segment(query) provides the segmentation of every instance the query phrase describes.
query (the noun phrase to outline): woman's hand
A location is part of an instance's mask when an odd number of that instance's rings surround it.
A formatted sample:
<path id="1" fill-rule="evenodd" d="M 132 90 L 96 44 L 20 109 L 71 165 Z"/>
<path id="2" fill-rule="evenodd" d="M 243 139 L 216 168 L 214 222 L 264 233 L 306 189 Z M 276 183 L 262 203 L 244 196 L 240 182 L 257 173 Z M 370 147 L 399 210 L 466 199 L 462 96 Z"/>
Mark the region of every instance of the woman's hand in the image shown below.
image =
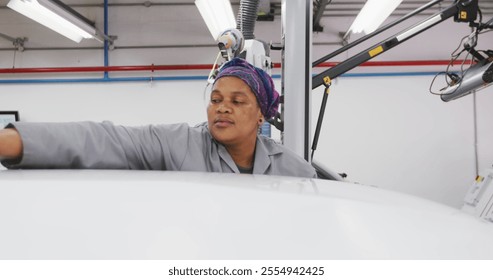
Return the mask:
<path id="1" fill-rule="evenodd" d="M 20 157 L 22 154 L 22 148 L 23 150 L 22 141 L 20 135 L 15 129 L 12 128 L 0 129 L 0 160 L 9 159 L 14 159 Z"/>

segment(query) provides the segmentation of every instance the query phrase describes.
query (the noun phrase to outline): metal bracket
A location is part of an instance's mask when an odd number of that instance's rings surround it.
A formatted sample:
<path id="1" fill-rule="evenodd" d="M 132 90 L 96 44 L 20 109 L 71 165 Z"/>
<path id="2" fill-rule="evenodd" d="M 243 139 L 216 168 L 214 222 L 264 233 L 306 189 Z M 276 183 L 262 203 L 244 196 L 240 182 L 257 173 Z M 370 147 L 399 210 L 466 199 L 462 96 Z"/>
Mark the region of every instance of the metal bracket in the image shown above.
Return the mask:
<path id="1" fill-rule="evenodd" d="M 29 40 L 28 39 L 27 37 L 17 37 L 19 38 L 15 38 L 12 43 L 13 43 L 14 46 L 18 51 L 23 52 L 25 50 L 24 43 Z"/>
<path id="2" fill-rule="evenodd" d="M 24 51 L 24 43 L 29 39 L 26 37 L 22 37 L 14 38 L 4 34 L 0 33 L 0 37 L 5 39 L 13 43 L 13 44 L 19 52 L 20 51 Z"/>
<path id="3" fill-rule="evenodd" d="M 284 50 L 284 46 L 283 43 L 277 43 L 271 42 L 270 45 L 270 49 L 273 50 Z"/>
<path id="4" fill-rule="evenodd" d="M 109 50 L 113 50 L 115 49 L 114 42 L 114 41 L 118 39 L 118 36 L 108 35 L 110 36 L 107 36 L 106 40 L 107 40 L 109 44 L 108 46 Z"/>

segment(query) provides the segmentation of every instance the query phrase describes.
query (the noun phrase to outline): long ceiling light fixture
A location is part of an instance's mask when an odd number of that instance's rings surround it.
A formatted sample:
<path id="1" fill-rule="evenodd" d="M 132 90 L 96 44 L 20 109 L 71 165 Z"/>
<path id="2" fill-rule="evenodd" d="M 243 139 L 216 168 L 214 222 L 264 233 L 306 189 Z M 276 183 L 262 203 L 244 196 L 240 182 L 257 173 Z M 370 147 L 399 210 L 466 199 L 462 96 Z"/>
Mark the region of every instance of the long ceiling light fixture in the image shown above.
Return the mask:
<path id="1" fill-rule="evenodd" d="M 233 11 L 231 4 L 229 0 L 195 0 L 195 5 L 196 5 L 210 32 L 215 40 L 226 30 L 229 29 L 236 28 L 236 23 Z"/>
<path id="2" fill-rule="evenodd" d="M 359 13 L 346 34 L 346 36 L 350 33 L 359 33 L 364 32 L 366 35 L 376 30 L 391 14 L 400 4 L 403 0 L 367 0 L 364 6 Z"/>
<path id="3" fill-rule="evenodd" d="M 7 6 L 12 9 L 20 13 L 74 41 L 78 43 L 83 39 L 97 39 L 101 42 L 101 38 L 97 35 L 98 32 L 92 23 L 87 19 L 68 6 L 58 0 L 10 0 Z"/>

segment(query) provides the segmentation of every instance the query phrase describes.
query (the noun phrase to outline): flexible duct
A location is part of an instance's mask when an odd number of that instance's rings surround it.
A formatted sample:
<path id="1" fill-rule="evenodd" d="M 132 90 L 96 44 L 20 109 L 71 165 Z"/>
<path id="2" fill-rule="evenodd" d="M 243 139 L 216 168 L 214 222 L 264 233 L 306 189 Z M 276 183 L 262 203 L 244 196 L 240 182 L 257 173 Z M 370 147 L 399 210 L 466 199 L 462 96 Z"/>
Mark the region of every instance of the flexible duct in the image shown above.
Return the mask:
<path id="1" fill-rule="evenodd" d="M 237 19 L 237 28 L 243 35 L 245 40 L 255 39 L 254 32 L 255 27 L 255 23 L 257 19 L 257 13 L 259 5 L 259 0 L 241 0 L 240 3 Z"/>

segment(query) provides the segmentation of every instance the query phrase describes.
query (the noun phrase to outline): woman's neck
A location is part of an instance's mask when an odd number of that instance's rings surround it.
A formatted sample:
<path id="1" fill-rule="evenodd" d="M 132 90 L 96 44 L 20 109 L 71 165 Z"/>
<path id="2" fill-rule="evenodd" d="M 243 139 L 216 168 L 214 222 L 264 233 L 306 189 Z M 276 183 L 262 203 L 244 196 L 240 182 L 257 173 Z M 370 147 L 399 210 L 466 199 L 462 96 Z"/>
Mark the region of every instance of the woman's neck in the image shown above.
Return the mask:
<path id="1" fill-rule="evenodd" d="M 240 166 L 244 168 L 250 168 L 253 166 L 255 149 L 256 142 L 256 138 L 253 143 L 245 143 L 245 141 L 243 145 L 232 145 L 226 146 L 226 148 L 236 165 Z"/>

